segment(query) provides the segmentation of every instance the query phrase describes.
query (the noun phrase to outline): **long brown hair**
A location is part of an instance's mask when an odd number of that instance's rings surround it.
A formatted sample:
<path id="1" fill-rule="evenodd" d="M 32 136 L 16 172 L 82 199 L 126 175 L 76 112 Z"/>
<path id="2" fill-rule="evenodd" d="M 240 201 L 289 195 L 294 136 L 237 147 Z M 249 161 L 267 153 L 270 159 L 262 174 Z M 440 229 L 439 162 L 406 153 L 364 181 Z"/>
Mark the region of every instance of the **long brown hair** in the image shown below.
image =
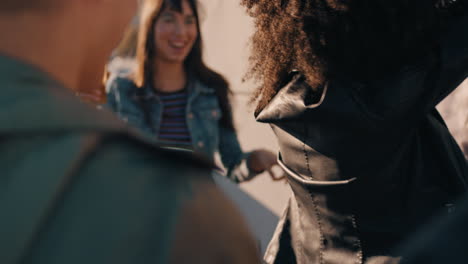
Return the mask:
<path id="1" fill-rule="evenodd" d="M 220 124 L 227 128 L 234 130 L 231 106 L 229 100 L 231 93 L 229 89 L 229 84 L 223 76 L 208 67 L 203 61 L 202 40 L 200 29 L 199 17 L 196 0 L 144 0 L 143 5 L 141 10 L 138 40 L 136 54 L 137 65 L 134 77 L 134 81 L 137 87 L 142 87 L 152 80 L 152 76 L 154 68 L 153 61 L 156 55 L 154 39 L 154 26 L 162 10 L 168 6 L 181 13 L 183 1 L 188 1 L 196 19 L 196 25 L 199 33 L 191 50 L 184 63 L 187 73 L 192 76 L 195 76 L 199 81 L 208 86 L 214 88 L 217 96 L 222 113 Z"/>

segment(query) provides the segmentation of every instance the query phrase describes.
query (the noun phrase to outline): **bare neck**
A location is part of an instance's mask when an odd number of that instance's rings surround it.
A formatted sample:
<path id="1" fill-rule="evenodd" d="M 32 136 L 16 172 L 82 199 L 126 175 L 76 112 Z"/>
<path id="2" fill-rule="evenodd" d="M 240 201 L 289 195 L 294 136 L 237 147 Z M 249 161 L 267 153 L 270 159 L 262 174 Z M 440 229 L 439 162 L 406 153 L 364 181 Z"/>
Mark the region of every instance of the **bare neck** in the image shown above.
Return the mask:
<path id="1" fill-rule="evenodd" d="M 20 15 L 8 15 L 2 14 L 0 17 L 0 31 L 2 34 L 2 41 L 0 41 L 0 53 L 11 56 L 32 64 L 47 72 L 54 78 L 66 87 L 70 89 L 76 89 L 78 81 L 78 63 L 75 62 L 80 58 L 75 48 L 77 42 L 72 35 L 66 32 L 72 30 L 66 22 L 66 21 L 50 19 L 50 15 L 46 14 L 42 15 L 32 14 L 27 13 Z"/>
<path id="2" fill-rule="evenodd" d="M 183 90 L 185 88 L 187 81 L 187 75 L 183 63 L 167 63 L 159 61 L 155 61 L 155 72 L 153 82 L 153 86 L 157 91 L 162 92 L 175 92 Z"/>

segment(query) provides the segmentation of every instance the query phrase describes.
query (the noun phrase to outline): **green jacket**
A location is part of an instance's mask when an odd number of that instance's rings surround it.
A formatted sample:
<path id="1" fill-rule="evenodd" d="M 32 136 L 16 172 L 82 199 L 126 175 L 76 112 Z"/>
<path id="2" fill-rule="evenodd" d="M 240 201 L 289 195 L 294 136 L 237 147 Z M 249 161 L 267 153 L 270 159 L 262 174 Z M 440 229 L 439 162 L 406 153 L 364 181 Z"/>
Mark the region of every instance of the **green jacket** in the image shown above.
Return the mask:
<path id="1" fill-rule="evenodd" d="M 184 154 L 171 152 L 151 146 L 107 111 L 98 111 L 82 103 L 66 89 L 38 69 L 10 58 L 0 56 L 0 78 L 2 95 L 0 101 L 0 264 L 17 263 L 71 264 L 94 263 L 166 263 L 173 230 L 181 203 L 190 196 L 189 176 L 210 174 L 209 166 Z M 82 150 L 90 138 L 97 139 L 84 155 Z M 62 181 L 65 175 L 72 175 L 67 183 Z M 53 198 L 57 190 L 62 190 Z"/>

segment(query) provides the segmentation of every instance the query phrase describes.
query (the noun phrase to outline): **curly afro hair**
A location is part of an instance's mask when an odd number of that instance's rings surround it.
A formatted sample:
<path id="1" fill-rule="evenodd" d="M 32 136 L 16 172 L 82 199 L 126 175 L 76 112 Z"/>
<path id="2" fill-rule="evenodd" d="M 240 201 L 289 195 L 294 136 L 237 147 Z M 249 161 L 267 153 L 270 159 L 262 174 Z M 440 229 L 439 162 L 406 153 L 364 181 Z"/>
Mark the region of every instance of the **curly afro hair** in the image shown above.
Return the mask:
<path id="1" fill-rule="evenodd" d="M 260 0 L 242 0 L 242 5 L 246 7 L 248 14 L 254 18 L 256 32 L 252 38 L 252 54 L 250 58 L 250 68 L 245 78 L 255 80 L 259 85 L 251 101 L 258 101 L 257 113 L 263 108 L 286 82 L 291 71 L 296 70 L 304 75 L 308 83 L 318 93 L 327 81 L 336 78 L 364 82 L 379 78 L 386 74 L 397 70 L 403 65 L 414 62 L 429 52 L 436 50 L 437 42 L 445 21 L 452 16 L 454 10 L 466 12 L 466 0 Z"/>

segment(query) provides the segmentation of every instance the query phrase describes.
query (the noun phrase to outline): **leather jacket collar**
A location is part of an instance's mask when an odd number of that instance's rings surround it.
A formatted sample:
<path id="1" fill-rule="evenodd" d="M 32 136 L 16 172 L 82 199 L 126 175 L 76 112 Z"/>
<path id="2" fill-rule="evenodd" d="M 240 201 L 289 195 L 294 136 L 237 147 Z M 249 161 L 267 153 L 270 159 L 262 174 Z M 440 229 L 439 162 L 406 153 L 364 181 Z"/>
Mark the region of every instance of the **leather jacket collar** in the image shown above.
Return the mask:
<path id="1" fill-rule="evenodd" d="M 322 93 L 319 95 L 308 85 L 304 76 L 298 72 L 293 72 L 291 75 L 291 80 L 282 88 L 280 90 L 269 103 L 256 117 L 256 121 L 267 123 L 277 121 L 282 121 L 294 119 L 299 117 L 308 109 L 316 108 L 320 106 L 324 100 L 328 90 L 328 84 L 322 89 Z"/>

